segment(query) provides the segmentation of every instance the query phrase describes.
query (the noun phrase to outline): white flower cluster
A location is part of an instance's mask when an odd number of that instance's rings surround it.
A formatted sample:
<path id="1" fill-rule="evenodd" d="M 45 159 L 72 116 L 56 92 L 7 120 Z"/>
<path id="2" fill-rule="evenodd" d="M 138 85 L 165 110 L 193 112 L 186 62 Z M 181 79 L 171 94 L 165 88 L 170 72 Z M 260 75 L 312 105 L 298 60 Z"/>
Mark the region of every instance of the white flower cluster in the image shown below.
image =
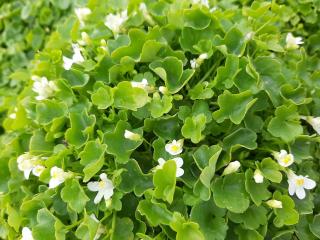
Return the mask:
<path id="1" fill-rule="evenodd" d="M 54 94 L 58 89 L 56 85 L 53 81 L 48 81 L 48 79 L 46 77 L 32 76 L 32 80 L 34 81 L 32 90 L 38 94 L 38 96 L 36 96 L 36 100 L 43 100 L 48 98 L 54 96 Z"/>
<path id="2" fill-rule="evenodd" d="M 25 179 L 29 179 L 30 173 L 32 172 L 35 176 L 39 177 L 41 174 L 45 169 L 46 168 L 42 165 L 42 161 L 38 156 L 34 156 L 29 153 L 24 153 L 17 158 L 18 168 L 18 169 L 24 173 L 24 175 Z"/>
<path id="3" fill-rule="evenodd" d="M 170 155 L 175 156 L 180 154 L 183 150 L 183 146 L 184 140 L 182 139 L 178 140 L 174 140 L 170 143 L 168 143 L 165 145 L 165 149 Z M 182 169 L 183 163 L 184 163 L 182 158 L 180 157 L 175 157 L 169 160 L 174 160 L 176 164 L 176 177 L 180 177 L 184 174 L 184 170 Z M 159 158 L 158 161 L 159 165 L 155 168 L 155 170 L 159 169 L 163 169 L 162 168 L 166 161 L 162 158 Z"/>
<path id="4" fill-rule="evenodd" d="M 85 20 L 87 19 L 88 15 L 90 15 L 92 13 L 90 9 L 88 8 L 76 8 L 75 11 L 75 13 L 79 21 L 81 26 L 83 27 L 85 24 Z"/>

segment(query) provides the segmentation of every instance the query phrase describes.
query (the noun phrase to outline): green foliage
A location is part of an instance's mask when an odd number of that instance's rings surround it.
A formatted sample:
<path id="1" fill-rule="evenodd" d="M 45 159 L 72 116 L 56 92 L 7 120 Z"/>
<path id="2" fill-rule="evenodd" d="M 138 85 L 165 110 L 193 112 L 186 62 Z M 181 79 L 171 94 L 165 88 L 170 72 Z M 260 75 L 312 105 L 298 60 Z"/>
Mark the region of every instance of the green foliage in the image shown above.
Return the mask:
<path id="1" fill-rule="evenodd" d="M 317 0 L 299 1 L 272 1 L 110 0 L 44 0 L 30 1 L 13 0 L 2 2 L 0 9 L 0 239 L 21 239 L 29 228 L 34 239 L 107 239 L 116 240 L 145 239 L 212 240 L 235 239 L 251 240 L 274 239 L 320 239 L 319 196 L 319 131 L 320 62 L 319 39 L 320 5 Z M 302 199 L 298 198 L 301 189 L 289 190 L 289 184 L 302 184 L 296 179 L 291 179 L 294 173 L 316 181 L 316 187 L 305 190 L 306 196 Z M 294 156 L 294 162 L 285 167 L 291 157 L 277 154 L 283 149 Z M 290 42 L 290 33 L 295 37 L 302 37 Z"/>

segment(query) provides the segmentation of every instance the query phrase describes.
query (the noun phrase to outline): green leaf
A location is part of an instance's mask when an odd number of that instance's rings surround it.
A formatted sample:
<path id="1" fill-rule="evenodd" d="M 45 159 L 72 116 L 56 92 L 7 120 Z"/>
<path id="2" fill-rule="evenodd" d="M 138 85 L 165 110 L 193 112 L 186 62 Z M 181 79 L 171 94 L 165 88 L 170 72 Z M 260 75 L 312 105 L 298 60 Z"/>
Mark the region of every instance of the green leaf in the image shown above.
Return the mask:
<path id="1" fill-rule="evenodd" d="M 209 25 L 211 21 L 210 17 L 205 14 L 204 12 L 197 8 L 195 9 L 188 9 L 184 10 L 183 14 L 184 20 L 184 26 L 190 27 L 197 30 L 201 30 L 207 28 Z"/>
<path id="2" fill-rule="evenodd" d="M 89 75 L 85 74 L 78 70 L 74 69 L 69 69 L 71 70 L 65 71 L 62 73 L 62 77 L 67 80 L 67 81 L 72 88 L 80 88 L 84 86 L 88 83 L 89 79 Z"/>
<path id="3" fill-rule="evenodd" d="M 97 232 L 99 226 L 99 222 L 98 222 L 86 214 L 85 215 L 83 219 L 83 220 L 76 230 L 75 233 L 76 237 L 80 239 L 87 240 L 95 239 L 94 238 Z"/>
<path id="4" fill-rule="evenodd" d="M 115 224 L 114 222 L 114 227 L 111 233 L 111 240 L 125 240 L 123 239 L 129 240 L 133 240 L 134 238 L 132 231 L 134 227 L 133 223 L 130 218 L 125 217 L 123 218 L 116 217 Z"/>
<path id="5" fill-rule="evenodd" d="M 46 100 L 37 104 L 36 109 L 36 118 L 39 123 L 45 125 L 50 123 L 56 118 L 62 117 L 66 115 L 67 110 L 67 106 L 62 102 L 62 103 L 56 101 L 50 100 Z"/>
<path id="6" fill-rule="evenodd" d="M 236 55 L 229 54 L 226 59 L 225 66 L 220 66 L 217 70 L 217 74 L 214 80 L 215 87 L 219 89 L 228 89 L 232 87 L 234 83 L 234 80 L 236 76 L 239 72 L 240 71 L 239 66 L 239 59 Z"/>
<path id="7" fill-rule="evenodd" d="M 104 163 L 104 154 L 106 149 L 106 145 L 102 144 L 97 141 L 89 141 L 85 146 L 84 150 L 80 153 L 79 154 L 80 159 L 80 164 L 84 166 L 84 167 L 83 171 L 85 175 L 83 181 L 86 182 L 90 180 L 102 167 Z"/>
<path id="8" fill-rule="evenodd" d="M 192 207 L 190 218 L 193 221 L 199 224 L 201 232 L 202 232 L 206 240 L 224 240 L 226 237 L 228 226 L 224 217 L 217 214 L 220 209 L 217 208 L 214 204 L 212 200 L 204 202 L 202 201 Z"/>
<path id="9" fill-rule="evenodd" d="M 161 79 L 165 81 L 165 85 L 170 93 L 173 94 L 178 92 L 191 78 L 194 73 L 194 70 L 189 69 L 185 70 L 183 70 L 183 62 L 177 58 L 175 57 L 167 57 L 162 60 L 158 60 L 153 62 L 149 65 L 150 69 L 156 73 Z"/>
<path id="10" fill-rule="evenodd" d="M 114 89 L 114 106 L 117 108 L 123 109 L 127 109 L 135 111 L 139 108 L 143 107 L 149 100 L 148 94 L 144 89 L 133 87 L 132 86 L 130 82 L 123 81 L 118 84 Z"/>
<path id="11" fill-rule="evenodd" d="M 268 126 L 268 130 L 273 136 L 281 138 L 283 141 L 288 142 L 295 140 L 295 138 L 303 133 L 303 129 L 301 125 L 300 124 L 300 116 L 297 111 L 296 105 L 292 105 L 288 106 L 284 105 L 279 107 L 275 110 L 275 117 L 271 119 Z"/>
<path id="12" fill-rule="evenodd" d="M 127 122 L 120 120 L 115 127 L 113 132 L 105 133 L 104 138 L 104 142 L 107 146 L 107 153 L 114 155 L 116 157 L 115 160 L 120 163 L 124 163 L 128 162 L 129 159 L 132 152 L 142 144 L 143 140 L 134 141 L 129 139 L 126 139 L 124 136 L 125 130 L 128 130 L 138 134 L 142 136 L 143 132 L 142 129 L 131 130 L 131 127 Z"/>
<path id="13" fill-rule="evenodd" d="M 98 107 L 100 109 L 105 109 L 112 105 L 114 100 L 113 97 L 113 92 L 111 87 L 107 86 L 101 86 L 93 92 L 91 96 L 92 103 Z"/>
<path id="14" fill-rule="evenodd" d="M 124 170 L 121 174 L 121 182 L 119 186 L 119 189 L 127 193 L 130 192 L 134 191 L 134 192 L 137 196 L 141 196 L 148 188 L 152 188 L 153 187 L 152 176 L 151 174 L 143 174 L 137 161 L 135 160 L 130 160 L 121 168 Z"/>
<path id="15" fill-rule="evenodd" d="M 264 158 L 261 163 L 257 163 L 257 165 L 263 176 L 269 180 L 273 182 L 280 183 L 282 179 L 282 175 L 280 171 L 280 167 L 273 159 L 269 158 Z"/>
<path id="16" fill-rule="evenodd" d="M 147 220 L 149 221 L 151 226 L 158 226 L 161 224 L 169 225 L 172 219 L 172 214 L 169 210 L 168 212 L 166 205 L 162 203 L 151 202 L 150 200 L 141 200 L 138 205 L 137 210 L 141 215 L 146 216 Z"/>
<path id="17" fill-rule="evenodd" d="M 39 130 L 34 131 L 29 144 L 29 148 L 31 155 L 33 152 L 36 156 L 37 155 L 41 153 L 47 153 L 52 151 L 54 146 L 52 142 L 50 142 L 46 141 L 45 137 L 45 133 L 43 130 L 39 129 Z"/>
<path id="18" fill-rule="evenodd" d="M 184 219 L 180 213 L 176 212 L 175 212 L 173 216 L 173 219 L 170 224 L 171 228 L 177 232 L 176 239 L 177 240 L 183 240 L 187 239 L 198 240 L 203 240 L 205 239 L 199 228 L 199 226 L 197 223 L 193 222 L 189 222 Z"/>
<path id="19" fill-rule="evenodd" d="M 15 231 L 19 231 L 19 227 L 21 226 L 22 219 L 17 209 L 14 208 L 9 205 L 7 205 L 8 222 L 9 225 L 15 229 Z"/>
<path id="20" fill-rule="evenodd" d="M 154 118 L 158 118 L 167 113 L 171 110 L 172 106 L 172 102 L 173 98 L 172 96 L 166 95 L 162 96 L 162 99 L 159 94 L 157 92 L 153 94 L 153 98 L 149 105 L 149 111 L 151 112 L 151 116 Z"/>
<path id="21" fill-rule="evenodd" d="M 257 183 L 255 182 L 253 177 L 254 175 L 252 170 L 250 169 L 248 169 L 245 173 L 245 186 L 246 190 L 249 194 L 252 200 L 257 206 L 261 205 L 262 202 L 270 198 L 271 197 L 271 193 L 268 190 L 269 183 L 268 183 L 265 179 L 263 183 Z"/>
<path id="22" fill-rule="evenodd" d="M 209 99 L 213 97 L 214 93 L 214 91 L 209 87 L 208 86 L 208 82 L 202 82 L 200 83 L 199 83 L 189 90 L 188 94 L 192 100 L 201 99 Z"/>
<path id="23" fill-rule="evenodd" d="M 319 215 L 315 215 L 311 224 L 309 224 L 310 231 L 318 238 L 320 238 L 320 215 L 318 214 Z"/>
<path id="24" fill-rule="evenodd" d="M 249 200 L 244 185 L 245 177 L 243 173 L 237 173 L 233 174 L 230 174 L 223 177 L 216 178 L 212 186 L 213 196 L 215 202 L 217 206 L 221 208 L 225 208 L 232 212 L 237 213 L 242 213 L 246 211 L 249 206 L 250 201 Z"/>
<path id="25" fill-rule="evenodd" d="M 229 212 L 228 215 L 230 220 L 234 222 L 239 224 L 239 223 L 243 224 L 246 229 L 254 230 L 255 229 L 259 228 L 260 225 L 266 225 L 268 221 L 267 216 L 267 211 L 263 206 L 259 206 L 251 205 L 245 212 L 240 214 L 236 213 Z"/>
<path id="26" fill-rule="evenodd" d="M 88 116 L 87 112 L 85 111 L 81 111 L 83 112 L 71 112 L 70 115 L 70 119 L 71 127 L 66 131 L 65 136 L 66 139 L 68 143 L 73 145 L 78 148 L 79 148 L 85 144 L 89 138 L 89 135 L 88 130 L 92 128 L 95 123 L 95 116 L 93 115 Z"/>
<path id="27" fill-rule="evenodd" d="M 90 199 L 87 196 L 77 180 L 75 180 L 77 179 L 67 180 L 62 190 L 61 191 L 61 197 L 63 201 L 67 203 L 70 208 L 78 213 L 82 212 L 86 204 Z"/>
<path id="28" fill-rule="evenodd" d="M 252 150 L 257 148 L 257 142 L 256 144 L 257 137 L 256 133 L 253 131 L 249 129 L 245 128 L 239 128 L 223 139 L 223 148 L 232 150 L 232 149 L 240 147 L 244 147 L 244 148 Z"/>
<path id="29" fill-rule="evenodd" d="M 240 124 L 249 108 L 255 103 L 257 99 L 252 99 L 252 95 L 250 91 L 240 92 L 242 93 L 234 94 L 231 93 L 227 90 L 225 90 L 223 94 L 218 97 L 218 104 L 220 108 L 220 109 L 214 112 L 213 115 L 214 119 L 219 123 L 223 122 L 226 119 L 230 119 L 233 123 L 238 124 Z"/>
<path id="30" fill-rule="evenodd" d="M 265 239 L 263 237 L 258 231 L 254 230 L 250 230 L 244 229 L 240 226 L 238 226 L 235 231 L 238 236 L 239 236 L 239 240 L 261 240 Z"/>
<path id="31" fill-rule="evenodd" d="M 158 198 L 168 202 L 168 203 L 172 203 L 175 190 L 176 180 L 176 164 L 174 160 L 168 160 L 163 166 L 161 169 L 157 169 L 153 177 L 153 181 L 155 188 L 154 194 L 156 198 Z"/>
<path id="32" fill-rule="evenodd" d="M 245 43 L 243 34 L 235 27 L 233 27 L 227 32 L 224 38 L 224 44 L 226 45 L 229 52 L 239 56 L 240 55 L 242 55 L 245 49 Z"/>
<path id="33" fill-rule="evenodd" d="M 201 133 L 205 128 L 206 124 L 206 116 L 203 114 L 199 114 L 199 115 L 186 118 L 185 122 L 181 130 L 182 134 L 185 138 L 190 138 L 193 143 L 197 143 L 200 142 L 203 137 Z"/>
<path id="34" fill-rule="evenodd" d="M 298 212 L 294 209 L 295 206 L 294 202 L 289 196 L 285 195 L 280 195 L 282 194 L 278 191 L 274 193 L 274 199 L 275 199 L 282 202 L 282 208 L 273 209 L 276 216 L 273 222 L 275 226 L 279 228 L 283 226 L 284 225 L 292 225 L 297 224 L 299 220 L 299 216 Z"/>
<path id="35" fill-rule="evenodd" d="M 32 234 L 35 240 L 40 240 L 44 239 L 53 240 L 64 240 L 65 236 L 66 230 L 64 230 L 64 225 L 47 209 L 44 208 L 39 210 L 37 216 L 37 220 L 38 224 L 32 229 Z"/>

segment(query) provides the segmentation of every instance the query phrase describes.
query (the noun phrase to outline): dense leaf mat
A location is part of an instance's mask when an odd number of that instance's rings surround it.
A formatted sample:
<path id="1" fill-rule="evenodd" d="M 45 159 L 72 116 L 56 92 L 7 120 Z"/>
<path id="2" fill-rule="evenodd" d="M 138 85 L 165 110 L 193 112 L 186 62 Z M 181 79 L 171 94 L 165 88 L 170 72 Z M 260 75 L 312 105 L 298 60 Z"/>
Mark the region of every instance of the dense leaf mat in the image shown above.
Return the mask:
<path id="1" fill-rule="evenodd" d="M 0 109 L 1 113 L 0 160 L 0 239 L 93 239 L 129 240 L 134 239 L 223 240 L 296 239 L 311 240 L 320 238 L 319 148 L 320 120 L 320 2 L 316 0 L 260 1 L 238 0 L 209 1 L 203 0 L 93 0 L 85 1 L 57 0 L 17 1 L 0 3 Z"/>

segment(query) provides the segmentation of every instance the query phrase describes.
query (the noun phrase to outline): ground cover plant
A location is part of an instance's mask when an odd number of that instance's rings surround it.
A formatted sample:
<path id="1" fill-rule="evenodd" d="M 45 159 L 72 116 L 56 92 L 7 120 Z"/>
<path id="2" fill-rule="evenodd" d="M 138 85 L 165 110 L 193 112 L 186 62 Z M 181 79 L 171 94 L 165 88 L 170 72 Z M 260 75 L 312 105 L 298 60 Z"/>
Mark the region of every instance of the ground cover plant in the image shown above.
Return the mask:
<path id="1" fill-rule="evenodd" d="M 246 1 L 164 0 L 156 1 L 120 0 L 53 1 L 33 1 L 46 7 L 35 13 L 34 22 L 52 24 L 51 32 L 39 40 L 38 29 L 20 25 L 32 4 L 17 9 L 17 24 L 26 35 L 28 46 L 25 51 L 25 63 L 2 72 L 4 79 L 1 110 L 3 114 L 0 144 L 0 239 L 145 239 L 212 240 L 235 239 L 245 240 L 274 239 L 320 239 L 319 151 L 320 117 L 320 45 L 320 3 L 316 0 L 282 1 Z M 21 63 L 19 52 L 14 48 L 12 55 L 6 50 L 1 61 L 1 70 L 13 62 Z M 0 26 L 2 46 L 9 48 L 5 32 L 13 30 L 1 11 Z M 10 88 L 16 93 L 8 98 L 6 94 Z M 49 12 L 53 14 L 55 20 L 48 21 Z M 12 8 L 11 4 L 4 4 L 1 9 Z M 22 6 L 20 0 L 13 3 Z"/>

